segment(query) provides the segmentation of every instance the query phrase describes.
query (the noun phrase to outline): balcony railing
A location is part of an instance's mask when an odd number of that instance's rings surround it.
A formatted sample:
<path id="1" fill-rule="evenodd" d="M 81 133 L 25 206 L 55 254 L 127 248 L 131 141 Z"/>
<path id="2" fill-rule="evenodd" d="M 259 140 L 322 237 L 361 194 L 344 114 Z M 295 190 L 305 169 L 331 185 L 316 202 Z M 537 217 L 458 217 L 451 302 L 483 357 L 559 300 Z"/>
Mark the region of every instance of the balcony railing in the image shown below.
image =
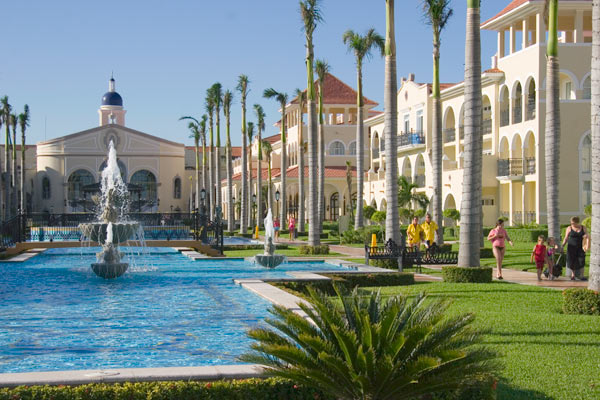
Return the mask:
<path id="1" fill-rule="evenodd" d="M 510 159 L 498 159 L 498 176 L 516 176 L 527 175 L 536 173 L 536 162 L 535 158 L 527 158 L 523 159 L 519 158 L 514 158 Z"/>
<path id="2" fill-rule="evenodd" d="M 416 176 L 413 183 L 414 183 L 418 186 L 417 187 L 421 188 L 425 187 L 425 176 L 423 175 L 420 175 Z"/>
<path id="3" fill-rule="evenodd" d="M 536 162 L 535 158 L 526 158 L 525 161 L 525 170 L 526 174 L 530 175 L 531 174 L 535 174 L 536 172 Z"/>
<path id="4" fill-rule="evenodd" d="M 492 120 L 490 119 L 485 119 L 483 120 L 482 129 L 482 134 L 484 135 L 492 133 Z"/>
<path id="5" fill-rule="evenodd" d="M 533 101 L 529 101 L 527 105 L 526 116 L 526 120 L 531 120 L 535 119 L 536 115 L 536 111 L 535 100 L 534 98 Z"/>
<path id="6" fill-rule="evenodd" d="M 505 110 L 501 110 L 500 126 L 508 126 L 510 121 L 509 118 L 509 110 L 507 109 Z"/>
<path id="7" fill-rule="evenodd" d="M 398 136 L 398 146 L 400 147 L 412 145 L 421 145 L 425 144 L 425 138 L 422 131 L 421 132 L 417 132 L 403 133 Z"/>
<path id="8" fill-rule="evenodd" d="M 513 124 L 521 123 L 522 121 L 522 108 L 520 105 L 513 107 Z"/>
<path id="9" fill-rule="evenodd" d="M 448 128 L 443 130 L 444 143 L 448 143 L 453 142 L 456 140 L 456 132 L 455 128 Z"/>

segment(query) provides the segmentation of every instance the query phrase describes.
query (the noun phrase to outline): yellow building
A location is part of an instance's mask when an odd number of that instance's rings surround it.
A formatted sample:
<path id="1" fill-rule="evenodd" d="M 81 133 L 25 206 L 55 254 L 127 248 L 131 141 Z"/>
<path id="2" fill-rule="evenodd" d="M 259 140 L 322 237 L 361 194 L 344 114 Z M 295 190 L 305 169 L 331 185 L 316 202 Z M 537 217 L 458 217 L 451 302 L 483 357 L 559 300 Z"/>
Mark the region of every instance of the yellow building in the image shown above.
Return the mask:
<path id="1" fill-rule="evenodd" d="M 545 145 L 545 121 L 546 31 L 543 15 L 544 0 L 514 0 L 495 16 L 481 24 L 481 29 L 498 32 L 497 52 L 492 61 L 492 67 L 482 73 L 483 115 L 483 185 L 482 202 L 485 225 L 491 225 L 498 216 L 508 217 L 510 225 L 533 222 L 546 224 Z M 591 0 L 559 2 L 559 26 L 560 99 L 561 121 L 560 208 L 561 222 L 566 222 L 572 215 L 583 215 L 585 206 L 591 202 L 590 73 L 591 51 Z M 413 74 L 402 80 L 398 95 L 398 172 L 416 183 L 421 191 L 431 197 L 433 180 L 431 166 L 433 109 L 430 84 L 416 83 Z M 443 164 L 443 207 L 461 209 L 463 165 L 464 84 L 442 84 Z M 383 116 L 375 116 L 366 121 L 370 139 L 371 165 L 366 177 L 365 201 L 381 210 L 386 208 L 384 172 L 386 162 L 383 147 Z"/>

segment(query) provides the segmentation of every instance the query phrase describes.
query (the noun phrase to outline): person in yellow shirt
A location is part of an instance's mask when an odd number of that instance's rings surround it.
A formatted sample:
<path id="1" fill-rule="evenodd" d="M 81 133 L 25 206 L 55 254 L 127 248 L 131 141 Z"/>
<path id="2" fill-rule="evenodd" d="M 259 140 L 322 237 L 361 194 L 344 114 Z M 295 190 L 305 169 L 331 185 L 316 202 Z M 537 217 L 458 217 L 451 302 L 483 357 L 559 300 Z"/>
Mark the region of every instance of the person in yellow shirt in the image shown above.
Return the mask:
<path id="1" fill-rule="evenodd" d="M 437 224 L 431 220 L 431 214 L 427 213 L 425 218 L 425 222 L 421 226 L 425 234 L 425 244 L 428 249 L 435 244 L 436 237 L 436 233 L 438 229 Z"/>
<path id="2" fill-rule="evenodd" d="M 421 237 L 423 233 L 423 229 L 419 223 L 418 217 L 413 217 L 412 223 L 408 226 L 407 233 L 407 243 L 409 247 L 417 248 L 417 251 L 420 247 L 422 239 Z"/>

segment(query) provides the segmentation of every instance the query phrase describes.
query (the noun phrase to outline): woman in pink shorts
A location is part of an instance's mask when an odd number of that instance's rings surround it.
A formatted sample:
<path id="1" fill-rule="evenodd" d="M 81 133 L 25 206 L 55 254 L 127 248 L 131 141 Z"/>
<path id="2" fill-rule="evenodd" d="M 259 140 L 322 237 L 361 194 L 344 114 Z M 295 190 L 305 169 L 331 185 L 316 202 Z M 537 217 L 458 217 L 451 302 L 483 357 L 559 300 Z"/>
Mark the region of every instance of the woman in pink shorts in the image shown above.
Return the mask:
<path id="1" fill-rule="evenodd" d="M 497 279 L 502 280 L 502 263 L 504 258 L 505 250 L 505 241 L 508 241 L 513 247 L 513 243 L 503 226 L 504 224 L 504 219 L 499 219 L 496 224 L 495 228 L 491 230 L 488 236 L 488 240 L 492 242 L 493 253 L 496 259 L 497 267 Z"/>

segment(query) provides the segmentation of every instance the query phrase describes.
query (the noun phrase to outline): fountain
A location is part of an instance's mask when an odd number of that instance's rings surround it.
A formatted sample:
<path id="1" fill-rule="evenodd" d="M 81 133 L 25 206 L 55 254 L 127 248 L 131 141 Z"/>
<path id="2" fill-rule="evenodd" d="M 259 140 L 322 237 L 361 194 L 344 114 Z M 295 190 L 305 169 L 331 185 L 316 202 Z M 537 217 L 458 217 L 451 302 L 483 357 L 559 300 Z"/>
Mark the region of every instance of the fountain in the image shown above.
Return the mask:
<path id="1" fill-rule="evenodd" d="M 264 267 L 269 268 L 274 268 L 276 267 L 286 260 L 286 257 L 282 255 L 275 255 L 275 246 L 273 243 L 274 233 L 272 212 L 270 208 L 266 217 L 264 220 L 265 230 L 265 235 L 264 254 L 253 257 L 252 261 L 259 264 Z"/>
<path id="2" fill-rule="evenodd" d="M 140 227 L 138 223 L 128 221 L 126 215 L 129 205 L 129 194 L 126 186 L 122 179 L 113 142 L 110 140 L 107 164 L 102 172 L 101 183 L 101 195 L 97 201 L 98 209 L 98 221 L 79 225 L 80 230 L 86 239 L 99 243 L 102 247 L 102 251 L 97 254 L 97 263 L 92 263 L 92 270 L 99 276 L 106 279 L 117 278 L 125 273 L 129 265 L 120 261 L 123 255 L 119 250 L 118 245 L 130 239 L 138 232 Z"/>

